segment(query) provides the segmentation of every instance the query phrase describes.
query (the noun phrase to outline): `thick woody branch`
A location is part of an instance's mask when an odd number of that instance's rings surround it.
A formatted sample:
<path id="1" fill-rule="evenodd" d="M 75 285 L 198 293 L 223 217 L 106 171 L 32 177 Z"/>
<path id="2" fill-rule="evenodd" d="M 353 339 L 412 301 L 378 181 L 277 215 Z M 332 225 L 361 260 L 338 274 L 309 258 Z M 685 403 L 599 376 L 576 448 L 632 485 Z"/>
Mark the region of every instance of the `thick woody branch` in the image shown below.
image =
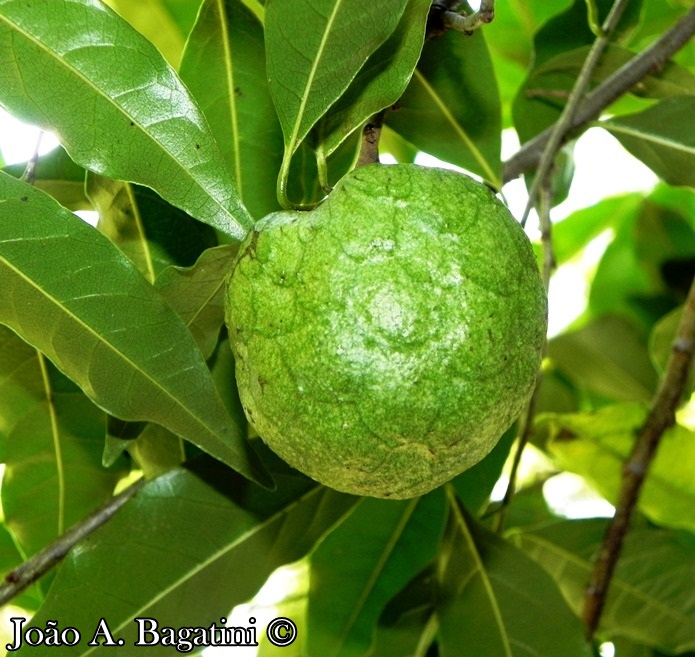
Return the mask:
<path id="1" fill-rule="evenodd" d="M 684 391 L 695 350 L 695 278 L 692 283 L 665 373 L 647 418 L 639 433 L 632 452 L 623 469 L 623 479 L 614 517 L 607 530 L 586 592 L 583 616 L 588 637 L 592 639 L 598 627 L 611 580 L 614 572 L 639 494 L 664 432 L 675 423 L 675 413 Z"/>
<path id="2" fill-rule="evenodd" d="M 686 44 L 695 33 L 695 9 L 691 9 L 668 31 L 658 39 L 648 48 L 633 58 L 592 91 L 580 102 L 564 135 L 565 140 L 579 129 L 599 117 L 601 113 L 616 100 L 629 91 L 646 76 L 662 67 L 667 61 Z M 553 125 L 528 142 L 511 158 L 504 164 L 503 179 L 505 183 L 538 166 L 539 162 L 553 132 Z"/>

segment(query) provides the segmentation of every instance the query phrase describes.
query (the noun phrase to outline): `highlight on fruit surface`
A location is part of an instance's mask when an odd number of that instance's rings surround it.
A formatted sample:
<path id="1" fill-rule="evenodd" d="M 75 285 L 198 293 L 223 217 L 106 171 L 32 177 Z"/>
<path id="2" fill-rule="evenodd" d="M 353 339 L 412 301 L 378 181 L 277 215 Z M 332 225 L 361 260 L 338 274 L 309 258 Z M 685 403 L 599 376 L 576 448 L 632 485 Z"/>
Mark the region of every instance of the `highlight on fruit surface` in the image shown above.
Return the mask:
<path id="1" fill-rule="evenodd" d="M 262 219 L 242 244 L 230 278 L 227 297 L 227 321 L 240 397 L 248 419 L 269 447 L 293 467 L 327 486 L 349 493 L 387 498 L 407 498 L 427 493 L 482 460 L 527 405 L 535 383 L 546 331 L 546 296 L 532 248 L 521 227 L 487 187 L 458 172 L 412 165 L 376 165 L 359 168 L 345 176 L 322 204 L 310 212 L 282 211 Z"/>

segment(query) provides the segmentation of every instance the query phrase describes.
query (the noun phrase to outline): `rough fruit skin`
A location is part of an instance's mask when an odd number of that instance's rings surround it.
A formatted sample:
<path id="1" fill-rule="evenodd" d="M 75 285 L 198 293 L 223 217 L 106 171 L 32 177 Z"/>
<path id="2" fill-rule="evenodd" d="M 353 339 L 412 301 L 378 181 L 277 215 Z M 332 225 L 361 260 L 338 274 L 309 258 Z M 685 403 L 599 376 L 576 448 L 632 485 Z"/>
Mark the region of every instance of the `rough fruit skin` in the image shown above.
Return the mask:
<path id="1" fill-rule="evenodd" d="M 546 297 L 532 249 L 520 226 L 488 188 L 457 172 L 409 165 L 370 165 L 349 173 L 320 206 L 310 212 L 277 212 L 263 219 L 244 241 L 230 277 L 227 304 L 227 325 L 235 357 L 238 388 L 247 417 L 270 448 L 295 468 L 326 485 L 344 492 L 387 498 L 408 498 L 426 493 L 482 460 L 525 407 L 536 379 L 546 328 Z"/>

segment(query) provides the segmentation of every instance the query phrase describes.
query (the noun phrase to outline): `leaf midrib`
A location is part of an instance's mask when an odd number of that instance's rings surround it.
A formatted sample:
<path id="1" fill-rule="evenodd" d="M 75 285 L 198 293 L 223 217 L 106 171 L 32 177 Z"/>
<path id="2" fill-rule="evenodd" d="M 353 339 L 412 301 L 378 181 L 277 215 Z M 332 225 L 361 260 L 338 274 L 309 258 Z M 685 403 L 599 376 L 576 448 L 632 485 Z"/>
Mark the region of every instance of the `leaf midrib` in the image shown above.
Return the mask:
<path id="1" fill-rule="evenodd" d="M 320 62 L 326 49 L 329 36 L 339 10 L 342 6 L 344 0 L 338 0 L 335 4 L 326 24 L 317 52 L 311 67 L 303 93 L 300 99 L 300 105 L 289 142 L 288 147 L 289 152 L 293 153 L 299 140 L 299 134 L 308 101 L 310 96 L 309 91 L 313 86 Z"/>
<path id="2" fill-rule="evenodd" d="M 612 132 L 626 135 L 640 140 L 650 142 L 662 146 L 693 155 L 695 155 L 695 147 L 658 134 L 652 131 L 648 131 L 632 128 L 623 124 L 619 124 L 609 121 L 604 121 L 598 124 Z"/>
<path id="3" fill-rule="evenodd" d="M 475 564 L 475 569 L 480 577 L 488 599 L 504 648 L 504 653 L 506 657 L 513 657 L 513 654 L 506 629 L 503 617 L 492 585 L 472 536 L 471 535 L 465 520 L 458 505 L 458 501 L 448 489 L 448 493 L 451 499 L 450 507 L 454 513 L 455 519 L 457 524 Z"/>
<path id="4" fill-rule="evenodd" d="M 31 279 L 4 257 L 0 256 L 0 263 L 4 263 L 10 271 L 23 280 L 38 292 L 76 324 L 94 337 L 102 344 L 109 348 L 114 354 L 159 390 L 189 417 L 193 419 L 204 431 L 216 439 L 222 441 L 212 429 L 196 414 L 189 408 L 183 405 L 179 399 L 166 388 L 162 386 L 158 380 L 152 377 L 147 371 L 142 369 L 114 345 L 76 315 L 67 309 L 61 302 Z M 235 449 L 230 445 L 222 443 L 236 453 Z"/>
<path id="5" fill-rule="evenodd" d="M 54 400 L 54 395 L 44 355 L 38 350 L 36 350 L 37 362 L 40 370 L 45 398 L 45 402 L 48 412 L 51 430 L 52 441 L 55 455 L 56 475 L 58 482 L 58 501 L 57 536 L 62 535 L 65 529 L 65 510 L 66 484 L 64 466 L 64 460 L 62 452 L 61 437 Z"/>
<path id="6" fill-rule="evenodd" d="M 240 196 L 243 201 L 243 187 L 238 114 L 235 90 L 233 56 L 229 34 L 228 17 L 224 0 L 216 0 L 218 12 L 220 17 L 220 26 L 222 34 L 222 43 L 225 60 L 225 68 L 227 91 L 229 101 L 230 119 L 230 123 L 232 130 L 232 138 L 234 146 L 234 159 L 235 179 Z"/>
<path id="7" fill-rule="evenodd" d="M 146 610 L 154 606 L 173 591 L 187 581 L 194 577 L 214 562 L 221 558 L 257 533 L 261 532 L 278 520 L 292 512 L 297 507 L 314 495 L 324 490 L 321 486 L 317 486 L 303 495 L 242 534 L 228 544 L 213 553 L 206 559 L 198 563 L 196 567 L 188 571 L 165 588 L 160 591 L 146 604 L 130 614 L 123 622 L 118 625 L 112 634 L 117 634 L 134 618 L 142 616 Z M 94 646 L 79 657 L 85 657 L 93 652 L 98 646 Z"/>
<path id="8" fill-rule="evenodd" d="M 646 605 L 654 608 L 660 613 L 683 625 L 693 624 L 693 617 L 686 614 L 681 614 L 673 608 L 636 588 L 617 575 L 613 580 L 613 586 L 622 590 L 622 596 L 632 595 Z M 556 554 L 562 561 L 561 566 L 564 570 L 568 564 L 572 564 L 590 574 L 592 567 L 586 560 L 575 554 L 550 541 L 533 534 L 521 534 L 520 540 L 535 543 L 552 553 Z"/>
<path id="9" fill-rule="evenodd" d="M 153 144 L 166 154 L 169 158 L 184 175 L 194 183 L 197 188 L 201 189 L 206 197 L 212 199 L 223 215 L 227 216 L 245 232 L 244 226 L 235 218 L 231 216 L 225 206 L 216 198 L 210 195 L 205 186 L 191 173 L 195 167 L 185 167 L 165 145 L 154 138 L 136 117 L 129 113 L 114 100 L 122 94 L 112 96 L 105 93 L 79 70 L 68 64 L 65 59 L 9 18 L 0 12 L 0 19 L 27 39 L 32 44 L 42 50 L 90 88 L 100 97 L 108 102 L 122 115 L 132 121 L 142 134 Z M 139 88 L 126 91 L 142 91 Z M 91 44 L 86 48 L 98 47 Z M 115 47 L 112 43 L 108 47 Z"/>
<path id="10" fill-rule="evenodd" d="M 413 498 L 406 507 L 398 523 L 389 540 L 385 546 L 381 556 L 377 561 L 367 581 L 366 582 L 350 616 L 347 621 L 336 644 L 337 652 L 332 653 L 337 656 L 341 653 L 343 646 L 349 633 L 363 609 L 374 587 L 386 564 L 402 535 L 419 502 L 419 498 Z"/>
<path id="11" fill-rule="evenodd" d="M 489 181 L 499 187 L 499 180 L 487 161 L 476 145 L 450 111 L 437 92 L 429 83 L 423 74 L 416 68 L 413 76 L 422 86 L 427 94 L 433 101 L 437 108 L 452 127 L 461 140 L 470 151 L 475 159 L 484 171 L 486 176 Z"/>

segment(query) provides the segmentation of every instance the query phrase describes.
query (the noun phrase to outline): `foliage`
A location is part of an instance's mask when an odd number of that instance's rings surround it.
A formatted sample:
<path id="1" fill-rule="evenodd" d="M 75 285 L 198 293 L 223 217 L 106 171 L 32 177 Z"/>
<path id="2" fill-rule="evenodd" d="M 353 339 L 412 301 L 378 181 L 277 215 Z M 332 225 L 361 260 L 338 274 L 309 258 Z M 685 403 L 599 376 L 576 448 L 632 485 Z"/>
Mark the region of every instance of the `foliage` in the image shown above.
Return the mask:
<path id="1" fill-rule="evenodd" d="M 56 133 L 62 147 L 32 163 L 0 171 L 0 460 L 3 464 L 0 566 L 6 572 L 40 551 L 142 474 L 148 482 L 114 517 L 73 548 L 63 563 L 13 600 L 38 628 L 54 620 L 83 632 L 70 654 L 132 654 L 139 618 L 150 617 L 169 627 L 207 627 L 254 597 L 266 581 L 291 566 L 301 575 L 268 613 L 293 619 L 298 640 L 282 649 L 269 644 L 259 621 L 260 655 L 443 657 L 465 654 L 488 656 L 589 657 L 602 641 L 614 641 L 617 657 L 683 654 L 695 650 L 692 413 L 683 406 L 657 457 L 616 574 L 595 646 L 585 640 L 580 619 L 583 593 L 606 521 L 561 519 L 550 511 L 541 492 L 545 479 L 570 471 L 614 501 L 624 460 L 662 377 L 682 304 L 695 272 L 695 126 L 695 46 L 689 44 L 609 103 L 594 124 L 609 132 L 662 179 L 654 191 L 604 199 L 552 227 L 556 264 L 576 263 L 600 237 L 607 245 L 591 275 L 587 304 L 575 323 L 549 341 L 531 439 L 550 465 L 523 484 L 501 517 L 490 494 L 514 448 L 514 427 L 482 463 L 426 496 L 398 502 L 348 496 L 325 488 L 291 470 L 263 446 L 240 410 L 224 323 L 223 292 L 236 246 L 256 220 L 279 208 L 316 204 L 357 161 L 364 122 L 383 122 L 381 148 L 406 163 L 422 151 L 467 170 L 498 190 L 506 176 L 500 153 L 502 128 L 515 128 L 524 143 L 555 123 L 611 4 L 608 0 L 530 0 L 498 4 L 494 21 L 471 34 L 442 29 L 429 0 L 109 0 L 0 0 L 0 106 L 21 119 Z M 593 90 L 691 12 L 686 1 L 631 1 L 589 81 Z M 554 203 L 563 199 L 572 170 L 570 149 L 563 150 Z M 102 618 L 122 645 L 88 645 Z M 72 213 L 86 208 L 99 212 L 95 229 Z M 175 647 L 159 644 L 147 654 L 171 654 Z M 46 645 L 22 648 L 40 656 L 53 650 Z"/>

